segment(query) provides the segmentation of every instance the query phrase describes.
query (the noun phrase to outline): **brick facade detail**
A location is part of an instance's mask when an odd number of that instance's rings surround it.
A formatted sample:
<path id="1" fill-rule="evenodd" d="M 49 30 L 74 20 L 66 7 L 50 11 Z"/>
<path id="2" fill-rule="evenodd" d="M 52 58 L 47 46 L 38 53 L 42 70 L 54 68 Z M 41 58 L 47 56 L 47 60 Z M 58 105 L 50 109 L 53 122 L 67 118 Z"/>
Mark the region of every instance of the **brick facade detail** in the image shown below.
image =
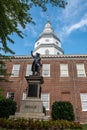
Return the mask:
<path id="1" fill-rule="evenodd" d="M 82 107 L 81 102 L 80 93 L 87 93 L 87 55 L 60 55 L 58 56 L 45 56 L 41 57 L 43 65 L 44 64 L 50 64 L 50 77 L 44 77 L 44 83 L 42 86 L 42 93 L 49 93 L 50 95 L 50 110 L 48 111 L 47 112 L 48 115 L 51 114 L 51 109 L 53 102 L 58 101 L 69 101 L 73 104 L 75 115 L 75 117 L 76 121 L 85 122 L 87 122 L 87 111 L 82 111 Z M 7 92 L 14 92 L 15 94 L 14 99 L 17 103 L 17 111 L 19 111 L 23 94 L 23 92 L 26 92 L 27 84 L 25 77 L 26 76 L 26 72 L 27 64 L 32 64 L 33 59 L 31 57 L 27 56 L 13 56 L 15 57 L 10 57 L 11 59 L 11 61 L 6 61 L 7 70 L 11 73 L 12 72 L 12 68 L 14 64 L 20 64 L 20 68 L 19 75 L 18 77 L 10 77 L 12 76 L 6 77 L 12 82 L 2 82 L 0 83 L 0 87 L 4 88 L 4 94 L 6 97 Z M 76 65 L 77 63 L 84 64 L 86 76 L 84 77 L 78 77 L 77 74 Z M 60 64 L 68 64 L 68 68 L 69 76 L 67 77 L 60 77 Z"/>

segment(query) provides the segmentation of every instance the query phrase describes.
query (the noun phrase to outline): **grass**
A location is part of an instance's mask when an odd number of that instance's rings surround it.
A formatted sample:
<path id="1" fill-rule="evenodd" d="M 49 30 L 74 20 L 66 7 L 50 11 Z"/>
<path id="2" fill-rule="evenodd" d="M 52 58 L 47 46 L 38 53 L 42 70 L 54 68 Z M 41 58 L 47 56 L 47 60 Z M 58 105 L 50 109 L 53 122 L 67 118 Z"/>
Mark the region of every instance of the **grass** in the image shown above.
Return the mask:
<path id="1" fill-rule="evenodd" d="M 83 128 L 82 130 L 87 130 L 87 124 L 85 124 L 84 123 Z"/>

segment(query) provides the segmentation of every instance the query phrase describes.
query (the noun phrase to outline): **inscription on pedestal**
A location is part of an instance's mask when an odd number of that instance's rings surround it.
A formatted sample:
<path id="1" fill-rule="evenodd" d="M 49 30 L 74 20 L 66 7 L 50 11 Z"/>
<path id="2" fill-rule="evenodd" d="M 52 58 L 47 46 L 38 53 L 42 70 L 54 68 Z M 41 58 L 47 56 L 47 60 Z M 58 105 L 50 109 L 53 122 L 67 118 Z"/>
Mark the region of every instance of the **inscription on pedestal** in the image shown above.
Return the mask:
<path id="1" fill-rule="evenodd" d="M 36 109 L 36 106 L 26 105 L 25 108 L 34 109 Z"/>

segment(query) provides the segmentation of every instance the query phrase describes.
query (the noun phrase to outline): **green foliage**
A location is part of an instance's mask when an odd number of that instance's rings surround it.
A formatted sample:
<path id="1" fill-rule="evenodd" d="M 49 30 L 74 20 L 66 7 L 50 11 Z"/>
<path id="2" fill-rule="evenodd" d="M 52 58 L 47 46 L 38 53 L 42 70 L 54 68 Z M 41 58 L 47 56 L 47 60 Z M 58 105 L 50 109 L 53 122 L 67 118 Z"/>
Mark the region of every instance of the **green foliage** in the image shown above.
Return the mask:
<path id="1" fill-rule="evenodd" d="M 4 117 L 8 118 L 10 114 L 11 115 L 15 115 L 14 114 L 16 110 L 16 102 L 11 99 L 7 99 L 3 98 L 4 99 L 0 99 L 0 117 Z"/>
<path id="2" fill-rule="evenodd" d="M 84 124 L 82 125 L 83 129 L 81 130 L 87 130 L 87 124 Z"/>
<path id="3" fill-rule="evenodd" d="M 2 61 L 0 61 L 0 81 L 2 81 L 7 80 L 3 77 L 7 75 L 7 71 L 5 65 L 6 64 Z"/>
<path id="4" fill-rule="evenodd" d="M 0 89 L 0 100 L 5 98 L 2 93 L 3 93 L 4 90 L 1 88 Z"/>
<path id="5" fill-rule="evenodd" d="M 58 101 L 57 103 L 57 101 L 53 103 L 52 108 L 52 117 L 54 120 L 61 119 L 72 121 L 76 118 L 75 117 L 73 107 L 71 103 L 66 101 Z"/>
<path id="6" fill-rule="evenodd" d="M 48 3 L 52 5 L 53 6 L 65 8 L 66 4 L 67 4 L 66 0 L 42 0 L 44 1 L 40 0 L 1 0 L 0 3 L 0 44 L 1 42 L 0 50 L 4 51 L 5 52 L 9 52 L 13 54 L 15 53 L 9 48 L 7 44 L 8 42 L 8 41 L 13 44 L 14 44 L 14 42 L 12 38 L 10 36 L 11 34 L 16 33 L 19 37 L 23 38 L 23 36 L 24 36 L 22 32 L 19 28 L 19 24 L 23 29 L 25 28 L 27 23 L 34 23 L 32 19 L 32 17 L 30 11 L 33 6 L 37 6 L 42 8 L 44 12 L 45 10 L 46 12 L 47 7 L 46 9 L 46 4 L 48 4 Z"/>
<path id="7" fill-rule="evenodd" d="M 28 15 L 28 11 L 30 8 L 26 2 L 25 1 L 25 0 L 24 1 L 16 0 L 4 0 L 0 2 L 0 17 L 1 15 L 0 20 L 0 37 L 2 45 L 2 47 L 0 49 L 1 49 L 6 52 L 9 52 L 14 54 L 14 52 L 10 49 L 9 48 L 7 44 L 7 40 L 8 41 L 12 43 L 14 43 L 14 41 L 8 36 L 14 32 L 18 35 L 18 36 L 23 37 L 22 34 L 22 33 L 18 28 L 19 23 L 24 29 L 26 24 L 26 23 L 31 21 L 32 23 L 32 19 L 30 15 L 29 13 Z"/>
<path id="8" fill-rule="evenodd" d="M 9 56 L 1 56 L 0 59 L 0 82 L 3 81 L 7 81 L 8 82 L 9 81 L 6 77 L 10 75 L 11 75 L 11 74 L 7 72 L 6 64 L 5 64 L 4 60 L 11 60 L 7 57 Z"/>
<path id="9" fill-rule="evenodd" d="M 82 125 L 78 123 L 74 122 L 72 122 L 64 120 L 55 120 L 57 121 L 50 120 L 46 121 L 40 120 L 27 119 L 19 118 L 16 119 L 12 118 L 13 119 L 0 118 L 0 124 L 1 128 L 12 129 L 16 130 L 19 129 L 24 130 L 22 129 L 32 130 L 36 130 L 40 129 L 41 130 L 41 129 L 46 130 L 50 129 L 51 130 L 60 129 L 58 130 L 63 129 L 61 130 L 66 129 L 74 129 L 72 130 L 78 129 L 82 129 Z"/>

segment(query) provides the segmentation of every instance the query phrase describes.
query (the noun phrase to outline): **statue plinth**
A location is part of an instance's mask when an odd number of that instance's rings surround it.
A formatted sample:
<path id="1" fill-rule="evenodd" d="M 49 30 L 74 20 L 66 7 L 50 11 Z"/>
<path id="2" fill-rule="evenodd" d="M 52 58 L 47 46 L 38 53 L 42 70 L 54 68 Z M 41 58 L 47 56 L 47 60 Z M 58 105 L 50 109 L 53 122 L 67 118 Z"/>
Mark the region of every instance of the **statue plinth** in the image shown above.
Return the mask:
<path id="1" fill-rule="evenodd" d="M 27 91 L 27 97 L 33 97 L 40 98 L 41 94 L 41 84 L 43 84 L 43 77 L 41 76 L 33 76 L 32 75 L 24 77 L 26 78 L 28 84 Z"/>
<path id="2" fill-rule="evenodd" d="M 39 82 L 41 83 L 39 84 L 43 84 L 44 83 L 43 76 L 31 75 L 27 76 L 25 76 L 26 79 L 28 83 L 32 82 L 36 82 L 34 81 Z"/>
<path id="3" fill-rule="evenodd" d="M 18 117 L 28 118 L 41 119 L 45 119 L 45 114 L 43 112 L 43 104 L 40 97 L 41 95 L 41 84 L 43 84 L 43 77 L 41 76 L 36 76 L 30 75 L 32 76 L 27 76 L 25 77 L 27 81 L 28 86 L 27 89 L 27 98 L 24 100 L 22 100 L 21 107 L 20 106 L 20 111 L 19 113 L 15 113 L 15 117 L 17 118 Z"/>

